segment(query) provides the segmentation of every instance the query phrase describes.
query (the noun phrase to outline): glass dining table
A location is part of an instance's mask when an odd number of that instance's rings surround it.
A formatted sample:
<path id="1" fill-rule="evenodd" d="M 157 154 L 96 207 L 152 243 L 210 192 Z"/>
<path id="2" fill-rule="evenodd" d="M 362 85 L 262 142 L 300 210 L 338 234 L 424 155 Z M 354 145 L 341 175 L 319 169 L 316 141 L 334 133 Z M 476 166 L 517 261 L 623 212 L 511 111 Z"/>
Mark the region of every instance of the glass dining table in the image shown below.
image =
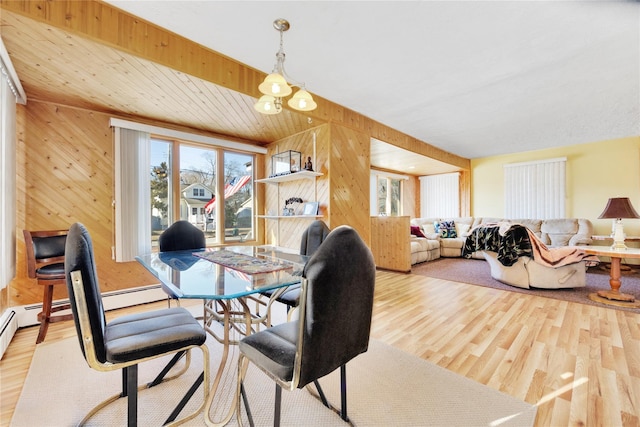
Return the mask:
<path id="1" fill-rule="evenodd" d="M 235 409 L 237 396 L 221 406 L 230 406 L 223 410 L 217 409 L 214 416 L 223 416 L 218 420 L 212 420 L 211 408 L 223 378 L 234 364 L 229 357 L 230 350 L 241 338 L 260 328 L 271 324 L 270 312 L 271 304 L 289 286 L 301 282 L 303 269 L 308 257 L 279 250 L 266 246 L 228 246 L 208 249 L 150 253 L 136 257 L 137 261 L 156 277 L 169 298 L 178 300 L 195 299 L 203 301 L 203 328 L 222 345 L 220 365 L 212 385 L 205 407 L 205 419 L 208 425 L 223 425 L 229 422 Z M 268 290 L 275 290 L 270 297 L 265 297 L 261 293 Z"/>

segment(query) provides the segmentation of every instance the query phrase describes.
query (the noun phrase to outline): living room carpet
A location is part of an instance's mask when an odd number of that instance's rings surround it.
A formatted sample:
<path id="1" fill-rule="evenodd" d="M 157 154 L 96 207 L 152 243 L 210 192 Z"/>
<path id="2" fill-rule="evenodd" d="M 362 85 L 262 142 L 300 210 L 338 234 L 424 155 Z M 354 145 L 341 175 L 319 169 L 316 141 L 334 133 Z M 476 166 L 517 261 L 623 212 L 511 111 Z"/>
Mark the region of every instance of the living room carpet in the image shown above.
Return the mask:
<path id="1" fill-rule="evenodd" d="M 586 274 L 586 286 L 581 288 L 555 289 L 525 289 L 505 284 L 491 277 L 489 264 L 484 260 L 476 259 L 454 258 L 443 257 L 432 261 L 418 264 L 412 266 L 412 273 L 429 277 L 482 286 L 508 291 L 557 299 L 640 313 L 640 308 L 624 307 L 600 303 L 589 299 L 588 295 L 597 291 L 610 289 L 609 280 L 610 274 L 604 263 L 593 267 L 589 267 Z M 640 265 L 629 272 L 623 272 L 621 280 L 621 292 L 630 293 L 640 299 Z"/>
<path id="2" fill-rule="evenodd" d="M 535 420 L 537 407 L 519 400 L 380 342 L 371 340 L 369 351 L 357 357 L 347 365 L 348 413 L 352 426 L 532 426 Z M 43 343 L 37 346 L 11 425 L 16 426 L 75 426 L 94 405 L 120 390 L 121 372 L 99 372 L 89 369 L 82 356 L 76 337 L 63 340 Z M 201 364 L 201 351 L 194 350 L 191 369 L 183 376 L 139 393 L 139 425 L 160 426 L 167 414 L 194 379 Z M 282 426 L 346 426 L 337 413 L 328 409 L 305 389 L 282 393 Z M 272 425 L 275 384 L 251 364 L 245 384 L 254 420 L 258 426 Z M 126 421 L 126 400 L 120 399 L 92 418 L 88 425 L 124 425 Z M 333 406 L 340 408 L 339 371 L 321 379 L 323 388 Z M 139 367 L 140 383 L 150 380 L 164 361 L 149 361 Z M 219 363 L 221 345 L 210 338 L 212 379 Z M 203 414 L 184 425 L 204 426 Z M 234 387 L 226 378 L 223 382 L 227 396 Z M 199 390 L 194 397 L 200 403 L 203 395 Z M 234 417 L 229 424 L 238 425 Z M 235 369 L 231 369 L 231 377 L 235 376 Z"/>

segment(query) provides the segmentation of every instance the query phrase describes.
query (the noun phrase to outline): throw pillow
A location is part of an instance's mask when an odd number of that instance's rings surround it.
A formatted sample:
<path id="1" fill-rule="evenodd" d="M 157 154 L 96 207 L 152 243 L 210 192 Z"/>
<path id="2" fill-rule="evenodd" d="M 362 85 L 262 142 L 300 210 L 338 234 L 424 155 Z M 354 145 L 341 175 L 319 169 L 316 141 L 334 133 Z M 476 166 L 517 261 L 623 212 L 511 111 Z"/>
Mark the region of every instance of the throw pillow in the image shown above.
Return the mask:
<path id="1" fill-rule="evenodd" d="M 421 226 L 423 234 L 432 234 L 436 233 L 435 227 L 434 224 L 424 224 Z"/>
<path id="2" fill-rule="evenodd" d="M 420 237 L 426 238 L 426 237 L 422 232 L 419 226 L 410 226 L 411 234 L 415 236 Z"/>
<path id="3" fill-rule="evenodd" d="M 436 229 L 442 238 L 456 238 L 457 236 L 455 225 L 455 221 L 442 221 L 434 223 Z"/>

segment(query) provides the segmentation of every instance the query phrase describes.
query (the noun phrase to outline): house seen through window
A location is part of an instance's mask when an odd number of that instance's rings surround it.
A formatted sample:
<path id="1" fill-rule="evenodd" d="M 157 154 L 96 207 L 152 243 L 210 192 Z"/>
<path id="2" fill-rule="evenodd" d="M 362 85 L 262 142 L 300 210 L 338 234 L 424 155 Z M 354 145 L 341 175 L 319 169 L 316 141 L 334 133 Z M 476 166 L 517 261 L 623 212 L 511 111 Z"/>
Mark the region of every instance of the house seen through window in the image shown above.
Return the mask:
<path id="1" fill-rule="evenodd" d="M 152 246 L 157 246 L 158 235 L 176 220 L 187 220 L 204 231 L 208 246 L 225 242 L 252 239 L 253 234 L 253 190 L 252 167 L 255 157 L 251 154 L 239 153 L 208 145 L 197 145 L 180 141 L 157 139 L 151 137 L 150 185 L 151 189 L 151 232 Z M 217 180 L 222 180 L 223 194 L 216 194 Z M 224 165 L 220 169 L 217 158 L 224 158 Z"/>

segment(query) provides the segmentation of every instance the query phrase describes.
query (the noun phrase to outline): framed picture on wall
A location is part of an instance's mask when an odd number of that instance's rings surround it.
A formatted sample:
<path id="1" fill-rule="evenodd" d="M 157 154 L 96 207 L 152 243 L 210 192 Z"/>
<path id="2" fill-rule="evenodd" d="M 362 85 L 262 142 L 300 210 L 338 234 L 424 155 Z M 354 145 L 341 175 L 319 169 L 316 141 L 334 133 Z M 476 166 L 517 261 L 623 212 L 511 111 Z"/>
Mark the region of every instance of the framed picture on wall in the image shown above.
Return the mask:
<path id="1" fill-rule="evenodd" d="M 318 202 L 308 202 L 304 204 L 303 211 L 303 215 L 317 215 L 318 211 Z"/>

